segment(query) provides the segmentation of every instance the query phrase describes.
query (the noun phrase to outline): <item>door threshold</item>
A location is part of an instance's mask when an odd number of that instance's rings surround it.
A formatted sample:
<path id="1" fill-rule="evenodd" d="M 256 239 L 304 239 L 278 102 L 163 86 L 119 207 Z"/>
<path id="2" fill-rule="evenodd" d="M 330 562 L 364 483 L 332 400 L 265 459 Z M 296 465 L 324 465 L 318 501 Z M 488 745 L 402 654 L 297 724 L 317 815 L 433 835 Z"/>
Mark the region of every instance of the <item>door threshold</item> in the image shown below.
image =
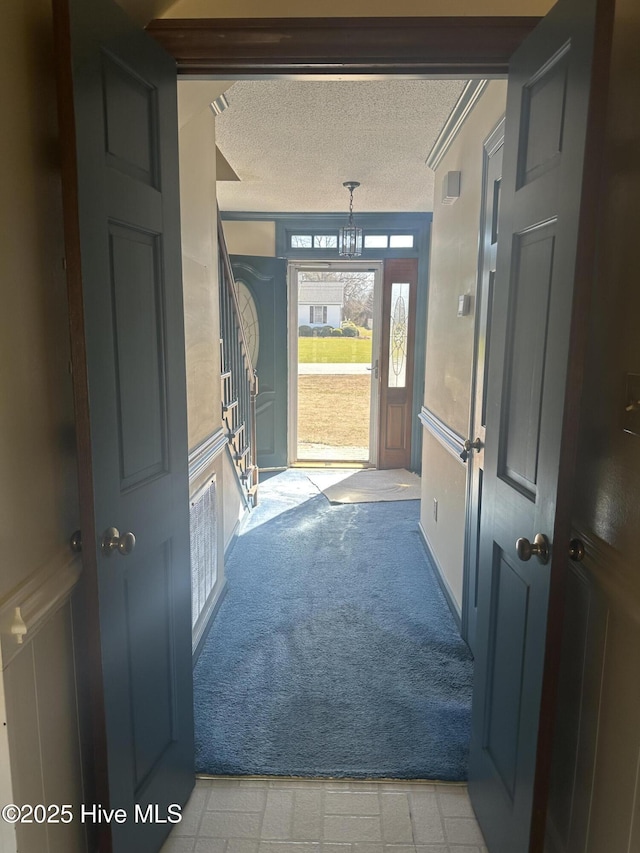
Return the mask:
<path id="1" fill-rule="evenodd" d="M 351 462 L 343 460 L 328 461 L 320 460 L 299 460 L 290 464 L 290 468 L 326 468 L 349 469 L 374 469 L 374 466 L 369 463 L 357 462 Z"/>

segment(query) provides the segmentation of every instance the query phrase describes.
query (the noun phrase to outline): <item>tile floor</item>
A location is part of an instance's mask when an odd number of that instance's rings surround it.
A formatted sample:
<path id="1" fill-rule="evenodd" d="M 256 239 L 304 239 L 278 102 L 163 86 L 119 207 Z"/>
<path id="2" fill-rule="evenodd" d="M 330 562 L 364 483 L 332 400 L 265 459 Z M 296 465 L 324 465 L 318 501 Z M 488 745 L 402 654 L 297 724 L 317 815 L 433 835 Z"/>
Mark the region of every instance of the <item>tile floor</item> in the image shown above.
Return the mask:
<path id="1" fill-rule="evenodd" d="M 249 780 L 215 778 L 199 779 L 183 814 L 183 821 L 174 828 L 161 853 L 488 853 L 464 786 L 413 782 L 375 782 L 271 779 Z"/>

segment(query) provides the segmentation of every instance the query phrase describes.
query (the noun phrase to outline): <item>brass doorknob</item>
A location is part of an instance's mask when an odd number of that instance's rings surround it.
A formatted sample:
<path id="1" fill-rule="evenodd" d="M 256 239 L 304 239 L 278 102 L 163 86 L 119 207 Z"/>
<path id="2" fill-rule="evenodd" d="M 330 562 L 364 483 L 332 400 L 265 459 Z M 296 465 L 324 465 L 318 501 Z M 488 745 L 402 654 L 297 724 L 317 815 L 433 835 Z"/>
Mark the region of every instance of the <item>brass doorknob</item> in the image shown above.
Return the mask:
<path id="1" fill-rule="evenodd" d="M 459 454 L 461 459 L 465 462 L 468 460 L 470 452 L 473 450 L 480 450 L 483 446 L 482 442 L 480 438 L 476 438 L 475 440 L 467 439 L 463 442 L 463 451 Z"/>
<path id="2" fill-rule="evenodd" d="M 110 527 L 105 532 L 102 539 L 101 547 L 104 554 L 108 557 L 113 551 L 117 551 L 123 556 L 129 555 L 134 549 L 136 542 L 135 534 L 128 532 L 121 535 L 118 529 L 114 527 Z"/>
<path id="3" fill-rule="evenodd" d="M 534 554 L 542 564 L 546 564 L 549 560 L 550 550 L 549 542 L 546 536 L 542 534 L 537 534 L 534 539 L 533 545 L 527 538 L 519 538 L 516 542 L 516 553 L 520 560 L 525 561 L 529 561 Z"/>

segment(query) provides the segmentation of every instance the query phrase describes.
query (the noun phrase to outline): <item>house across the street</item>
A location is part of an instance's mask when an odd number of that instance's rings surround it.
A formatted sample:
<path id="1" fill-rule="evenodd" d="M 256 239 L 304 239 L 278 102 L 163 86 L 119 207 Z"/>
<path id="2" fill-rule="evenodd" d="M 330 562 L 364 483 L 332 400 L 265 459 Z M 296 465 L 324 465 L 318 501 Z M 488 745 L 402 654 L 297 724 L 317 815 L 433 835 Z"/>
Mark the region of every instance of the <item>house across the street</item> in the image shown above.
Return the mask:
<path id="1" fill-rule="evenodd" d="M 344 289 L 344 283 L 338 282 L 309 282 L 300 284 L 299 295 L 298 325 L 328 325 L 338 329 L 343 319 Z"/>

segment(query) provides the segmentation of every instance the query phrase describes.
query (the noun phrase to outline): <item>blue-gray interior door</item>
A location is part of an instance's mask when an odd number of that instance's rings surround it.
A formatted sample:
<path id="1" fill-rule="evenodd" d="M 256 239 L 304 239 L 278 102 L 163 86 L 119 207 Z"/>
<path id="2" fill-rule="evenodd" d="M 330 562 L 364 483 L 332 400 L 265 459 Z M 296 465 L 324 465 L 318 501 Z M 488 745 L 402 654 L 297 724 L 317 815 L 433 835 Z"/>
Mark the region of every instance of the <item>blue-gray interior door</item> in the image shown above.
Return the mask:
<path id="1" fill-rule="evenodd" d="M 259 391 L 256 403 L 257 445 L 258 468 L 286 468 L 288 448 L 287 435 L 288 386 L 286 261 L 279 258 L 231 255 L 230 259 L 235 280 L 245 284 L 253 297 L 257 312 L 259 331 L 259 344 L 257 361 L 254 365 L 258 375 Z"/>
<path id="2" fill-rule="evenodd" d="M 481 524 L 476 655 L 469 778 L 472 801 L 491 853 L 526 853 L 534 829 L 533 797 L 544 771 L 544 757 L 537 752 L 544 667 L 550 578 L 567 558 L 569 531 L 564 529 L 557 501 L 577 244 L 580 223 L 584 157 L 592 67 L 594 27 L 597 0 L 561 0 L 512 57 L 509 76 L 499 232 L 489 368 L 483 504 Z M 541 533 L 551 542 L 551 560 L 544 565 L 535 555 L 527 562 L 516 556 L 515 542 L 520 536 L 532 540 Z M 536 810 L 536 822 L 544 817 Z"/>
<path id="3" fill-rule="evenodd" d="M 484 143 L 483 194 L 480 234 L 480 256 L 478 286 L 476 294 L 476 322 L 474 346 L 474 369 L 470 426 L 470 440 L 478 444 L 468 452 L 468 488 L 467 521 L 465 536 L 465 580 L 463 598 L 463 635 L 474 655 L 476 641 L 480 544 L 480 520 L 482 516 L 482 502 L 484 471 L 484 445 L 486 441 L 487 379 L 491 333 L 490 320 L 495 278 L 504 137 L 504 118 Z"/>
<path id="4" fill-rule="evenodd" d="M 90 419 L 90 444 L 96 540 L 84 538 L 83 551 L 96 550 L 102 668 L 102 697 L 106 738 L 106 767 L 97 766 L 97 775 L 108 774 L 109 807 L 127 809 L 128 821 L 110 826 L 114 853 L 156 853 L 171 825 L 135 822 L 134 808 L 157 806 L 162 817 L 171 803 L 184 804 L 194 784 L 186 396 L 178 180 L 176 70 L 174 61 L 110 0 L 56 0 L 59 62 L 67 62 L 72 76 L 77 174 L 76 189 Z M 135 549 L 129 554 L 105 553 L 101 540 L 109 527 L 135 534 Z M 65 27 L 70 38 L 65 47 Z"/>

